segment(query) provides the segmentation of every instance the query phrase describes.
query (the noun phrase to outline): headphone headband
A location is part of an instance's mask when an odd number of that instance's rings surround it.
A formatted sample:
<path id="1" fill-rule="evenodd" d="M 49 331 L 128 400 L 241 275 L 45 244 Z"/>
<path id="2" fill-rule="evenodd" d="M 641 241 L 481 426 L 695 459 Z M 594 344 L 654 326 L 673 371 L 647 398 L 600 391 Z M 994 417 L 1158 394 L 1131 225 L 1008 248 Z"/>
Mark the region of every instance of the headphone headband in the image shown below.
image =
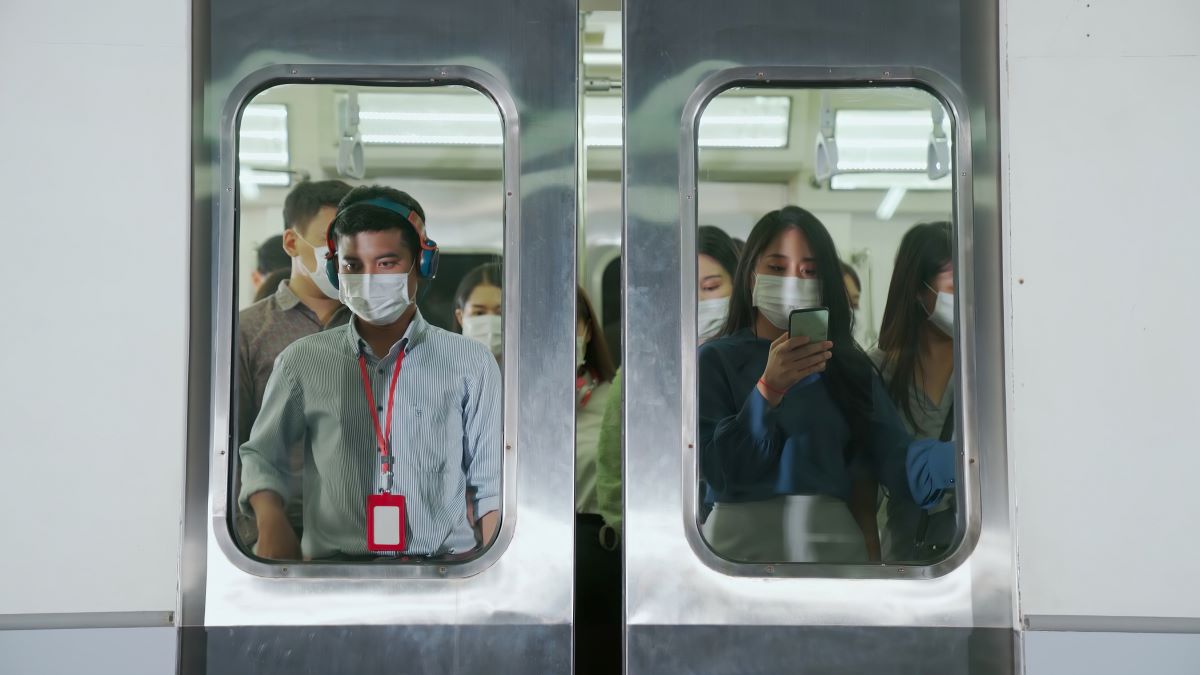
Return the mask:
<path id="1" fill-rule="evenodd" d="M 326 272 L 335 287 L 338 287 L 337 274 L 337 247 L 334 232 L 337 221 L 348 211 L 356 207 L 366 205 L 385 209 L 403 217 L 417 235 L 420 249 L 415 258 L 421 278 L 435 279 L 440 255 L 437 243 L 427 238 L 423 219 L 416 210 L 384 197 L 377 197 L 348 205 L 339 209 L 327 231 Z"/>

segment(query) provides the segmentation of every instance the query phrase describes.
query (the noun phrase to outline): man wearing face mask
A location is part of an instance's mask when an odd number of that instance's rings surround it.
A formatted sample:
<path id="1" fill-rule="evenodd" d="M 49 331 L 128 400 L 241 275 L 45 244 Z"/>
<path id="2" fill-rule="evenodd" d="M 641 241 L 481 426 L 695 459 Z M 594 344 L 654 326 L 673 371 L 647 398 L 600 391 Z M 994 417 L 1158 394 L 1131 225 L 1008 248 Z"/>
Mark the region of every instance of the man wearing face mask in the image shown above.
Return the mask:
<path id="1" fill-rule="evenodd" d="M 352 190 L 351 186 L 338 180 L 299 183 L 288 195 L 283 206 L 284 232 L 282 236 L 282 249 L 291 259 L 290 277 L 281 283 L 274 294 L 242 310 L 238 322 L 239 398 L 238 417 L 239 443 L 247 440 L 262 403 L 264 393 L 276 359 L 285 348 L 300 338 L 347 323 L 350 315 L 338 300 L 338 293 L 324 274 L 325 234 L 341 200 Z M 294 498 L 287 505 L 289 519 L 298 530 L 301 526 L 303 446 L 296 446 L 291 457 Z M 254 522 L 247 514 L 238 513 L 238 529 L 244 543 L 253 544 L 257 538 Z"/>
<path id="2" fill-rule="evenodd" d="M 427 324 L 415 305 L 418 289 L 436 275 L 437 247 L 425 234 L 423 209 L 411 196 L 389 187 L 357 187 L 343 199 L 330 228 L 331 268 L 342 300 L 355 317 L 346 326 L 302 338 L 281 353 L 267 388 L 262 409 L 247 442 L 240 447 L 244 475 L 239 502 L 255 514 L 260 536 L 256 554 L 273 559 L 353 560 L 400 555 L 419 558 L 461 555 L 477 547 L 476 533 L 467 517 L 467 493 L 471 495 L 483 543 L 491 541 L 498 527 L 501 445 L 501 397 L 499 367 L 487 348 L 477 342 Z M 300 539 L 282 512 L 290 491 L 286 476 L 288 447 L 302 442 L 310 454 L 305 469 L 304 532 Z"/>

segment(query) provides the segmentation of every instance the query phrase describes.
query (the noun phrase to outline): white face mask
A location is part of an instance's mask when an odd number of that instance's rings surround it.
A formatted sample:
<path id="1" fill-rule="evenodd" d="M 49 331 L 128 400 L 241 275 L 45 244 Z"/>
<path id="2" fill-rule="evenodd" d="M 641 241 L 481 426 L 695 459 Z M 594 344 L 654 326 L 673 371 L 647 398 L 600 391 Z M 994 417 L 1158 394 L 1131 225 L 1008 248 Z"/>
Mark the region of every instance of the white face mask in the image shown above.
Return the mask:
<path id="1" fill-rule="evenodd" d="M 301 258 L 300 264 L 313 282 L 323 294 L 332 299 L 339 299 L 340 294 L 338 288 L 334 287 L 326 271 L 326 256 L 329 250 L 326 245 L 318 247 L 310 245 L 313 249 L 316 266 L 316 270 L 309 270 Z"/>
<path id="2" fill-rule="evenodd" d="M 934 291 L 934 289 L 926 284 L 927 288 L 935 292 L 937 296 L 933 310 L 928 316 L 929 321 L 948 336 L 953 337 L 954 333 L 954 324 L 955 298 L 954 294 Z"/>
<path id="3" fill-rule="evenodd" d="M 725 297 L 699 301 L 697 310 L 698 328 L 698 341 L 702 343 L 715 337 L 723 327 L 727 319 L 729 304 L 729 298 Z"/>
<path id="4" fill-rule="evenodd" d="M 778 276 L 763 274 L 755 274 L 756 282 L 753 291 L 753 304 L 777 329 L 788 330 L 789 315 L 794 310 L 821 306 L 821 291 L 820 282 L 815 279 L 803 279 L 791 276 Z"/>
<path id="5" fill-rule="evenodd" d="M 576 368 L 577 370 L 585 364 L 587 341 L 585 337 L 576 335 Z"/>
<path id="6" fill-rule="evenodd" d="M 339 298 L 356 316 L 373 325 L 388 325 L 395 322 L 411 304 L 408 292 L 408 274 L 352 274 L 340 273 L 339 278 Z"/>
<path id="7" fill-rule="evenodd" d="M 484 314 L 482 315 L 464 316 L 462 320 L 462 329 L 463 335 L 485 345 L 496 356 L 500 356 L 502 349 L 502 319 L 500 315 Z"/>

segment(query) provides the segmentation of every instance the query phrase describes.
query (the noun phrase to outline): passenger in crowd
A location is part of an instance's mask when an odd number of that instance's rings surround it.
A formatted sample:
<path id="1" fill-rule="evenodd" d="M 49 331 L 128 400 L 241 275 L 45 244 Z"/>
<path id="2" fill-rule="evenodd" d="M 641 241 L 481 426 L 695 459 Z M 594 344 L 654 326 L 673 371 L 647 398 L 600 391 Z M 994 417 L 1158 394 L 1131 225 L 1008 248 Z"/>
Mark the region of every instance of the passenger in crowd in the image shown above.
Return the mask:
<path id="1" fill-rule="evenodd" d="M 605 526 L 597 500 L 597 447 L 604 410 L 615 371 L 602 328 L 590 299 L 582 287 L 577 287 L 576 368 L 576 581 L 577 663 L 584 665 L 580 672 L 601 673 L 620 672 L 621 616 L 621 558 L 614 533 Z"/>
<path id="2" fill-rule="evenodd" d="M 454 300 L 454 315 L 460 333 L 487 346 L 499 363 L 502 359 L 502 266 L 498 263 L 488 263 L 477 267 L 463 277 L 456 290 Z M 473 495 L 468 491 L 467 498 L 468 519 L 474 524 L 476 520 Z"/>
<path id="3" fill-rule="evenodd" d="M 733 286 L 733 277 L 738 261 L 738 250 L 730 236 L 718 227 L 707 225 L 698 228 L 697 234 L 698 298 L 697 314 L 698 326 L 697 330 L 698 342 L 702 344 L 716 336 L 724 326 L 728 315 L 729 301 Z"/>
<path id="4" fill-rule="evenodd" d="M 338 299 L 337 291 L 324 274 L 325 236 L 339 203 L 351 190 L 351 186 L 341 181 L 299 182 L 286 197 L 283 208 L 283 231 L 281 248 L 289 262 L 287 279 L 280 282 L 274 293 L 242 310 L 238 322 L 238 442 L 245 442 L 259 412 L 267 384 L 277 358 L 284 349 L 300 338 L 331 328 L 344 325 L 350 316 Z M 297 446 L 291 450 L 292 482 L 289 492 L 293 497 L 286 506 L 290 522 L 299 531 L 302 527 L 302 473 L 305 448 Z M 257 538 L 253 517 L 241 511 L 237 518 L 237 529 L 244 545 L 253 545 Z"/>
<path id="5" fill-rule="evenodd" d="M 733 287 L 733 276 L 737 268 L 738 254 L 735 240 L 717 226 L 705 225 L 697 229 L 697 294 L 698 298 L 697 321 L 698 341 L 702 344 L 717 335 L 723 328 L 728 314 L 729 300 Z M 622 485 L 621 438 L 622 374 L 618 371 L 607 399 L 598 442 L 596 490 L 599 513 L 619 538 L 622 528 Z M 703 520 L 711 503 L 704 497 Z M 703 497 L 707 491 L 702 484 L 701 493 Z"/>
<path id="6" fill-rule="evenodd" d="M 905 427 L 913 437 L 950 440 L 953 431 L 954 309 L 954 279 L 951 227 L 949 221 L 915 225 L 905 235 L 898 250 L 884 313 L 878 347 L 870 354 L 881 373 L 889 396 L 899 411 Z M 948 549 L 954 538 L 956 527 L 953 495 L 948 492 L 936 506 L 924 512 L 908 499 L 886 499 L 881 537 L 885 561 L 915 561 L 929 559 Z"/>
<path id="7" fill-rule="evenodd" d="M 256 267 L 251 274 L 251 283 L 256 292 L 260 289 L 265 279 L 271 274 L 279 270 L 287 270 L 292 266 L 291 257 L 284 249 L 283 235 L 273 235 L 262 242 L 256 251 L 257 261 Z"/>
<path id="8" fill-rule="evenodd" d="M 858 272 L 851 266 L 842 260 L 841 265 L 843 273 L 843 280 L 846 286 L 852 314 L 852 336 L 860 345 L 865 347 L 868 343 L 868 327 L 864 324 L 860 310 L 862 286 Z M 874 342 L 872 337 L 869 342 Z"/>
<path id="9" fill-rule="evenodd" d="M 252 302 L 259 302 L 272 296 L 276 293 L 281 283 L 289 279 L 291 274 L 290 267 L 273 271 L 264 278 L 257 288 Z"/>
<path id="10" fill-rule="evenodd" d="M 499 362 L 502 355 L 502 266 L 498 263 L 487 263 L 468 272 L 459 283 L 454 299 L 454 316 L 462 334 L 485 345 Z"/>
<path id="11" fill-rule="evenodd" d="M 815 216 L 800 207 L 790 206 L 766 214 L 751 231 L 735 277 L 729 317 L 721 336 L 701 347 L 699 359 L 699 443 L 701 474 L 714 493 L 715 505 L 703 528 L 708 544 L 723 557 L 748 562 L 808 561 L 817 562 L 862 562 L 879 558 L 875 513 L 878 480 L 898 499 L 914 497 L 923 506 L 933 505 L 954 482 L 954 451 L 952 445 L 929 440 L 912 442 L 867 356 L 850 336 L 850 307 L 837 252 L 829 232 Z M 829 340 L 810 343 L 805 336 L 788 336 L 788 316 L 793 309 L 827 307 Z"/>
<path id="12" fill-rule="evenodd" d="M 418 288 L 436 275 L 437 247 L 425 234 L 424 210 L 409 194 L 385 186 L 357 187 L 342 200 L 329 232 L 339 297 L 355 316 L 346 326 L 300 339 L 281 353 L 249 439 L 240 449 L 243 466 L 242 507 L 254 512 L 260 535 L 256 554 L 270 559 L 355 559 L 378 556 L 378 525 L 367 533 L 367 504 L 404 497 L 403 529 L 395 539 L 405 542 L 392 555 L 428 557 L 466 554 L 478 544 L 466 511 L 467 491 L 473 491 L 481 541 L 490 542 L 498 529 L 501 471 L 501 391 L 498 364 L 481 344 L 427 324 L 414 304 Z M 304 531 L 300 539 L 282 510 L 291 493 L 288 450 L 299 442 L 306 448 L 304 471 Z"/>
<path id="13" fill-rule="evenodd" d="M 857 315 L 859 309 L 862 289 L 860 278 L 856 270 L 851 266 L 844 262 L 840 263 L 843 274 L 843 280 L 846 287 L 851 310 Z"/>

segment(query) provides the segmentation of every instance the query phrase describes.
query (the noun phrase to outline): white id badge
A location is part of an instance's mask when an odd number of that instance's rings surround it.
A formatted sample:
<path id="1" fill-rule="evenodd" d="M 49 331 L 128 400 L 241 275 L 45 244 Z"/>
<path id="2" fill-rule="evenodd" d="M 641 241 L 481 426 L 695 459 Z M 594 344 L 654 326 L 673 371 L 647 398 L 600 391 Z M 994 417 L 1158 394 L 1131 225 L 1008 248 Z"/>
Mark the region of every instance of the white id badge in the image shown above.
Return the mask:
<path id="1" fill-rule="evenodd" d="M 384 494 L 370 494 L 367 501 L 367 549 L 373 551 L 403 552 L 406 548 L 405 515 L 405 499 L 402 495 Z"/>

